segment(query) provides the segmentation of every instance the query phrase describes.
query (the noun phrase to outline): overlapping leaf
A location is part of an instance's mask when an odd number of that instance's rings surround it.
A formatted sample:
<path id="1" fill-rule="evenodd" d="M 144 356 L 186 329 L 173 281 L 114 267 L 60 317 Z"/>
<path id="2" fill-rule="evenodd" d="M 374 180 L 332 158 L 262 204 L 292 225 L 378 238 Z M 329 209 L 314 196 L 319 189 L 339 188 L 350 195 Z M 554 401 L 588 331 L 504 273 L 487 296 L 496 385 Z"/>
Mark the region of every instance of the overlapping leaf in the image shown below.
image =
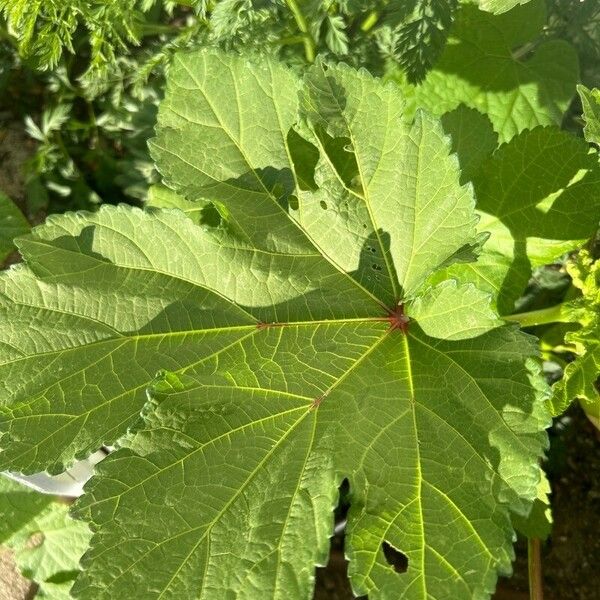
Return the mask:
<path id="1" fill-rule="evenodd" d="M 600 170 L 597 153 L 580 139 L 554 128 L 539 128 L 521 133 L 491 154 L 490 149 L 493 137 L 481 114 L 461 108 L 444 116 L 444 126 L 453 139 L 453 146 L 460 158 L 464 178 L 471 177 L 475 189 L 478 211 L 482 217 L 477 228 L 490 234 L 476 263 L 455 264 L 437 278 L 450 275 L 463 282 L 473 282 L 478 288 L 491 293 L 501 314 L 513 312 L 515 302 L 523 292 L 534 268 L 548 263 L 577 248 L 594 234 L 600 221 Z"/>
<path id="2" fill-rule="evenodd" d="M 423 83 L 406 92 L 414 95 L 413 103 L 441 116 L 462 103 L 488 115 L 501 141 L 507 141 L 516 134 L 539 125 L 559 125 L 575 91 L 578 69 L 576 53 L 568 43 L 558 40 L 536 43 L 534 49 L 527 45 L 539 35 L 546 20 L 544 0 L 534 0 L 497 16 L 478 10 L 475 6 L 467 4 L 462 7 L 448 43 L 440 59 L 429 73 Z"/>
<path id="3" fill-rule="evenodd" d="M 148 598 L 311 598 L 315 564 L 325 563 L 338 485 L 347 477 L 352 491 L 347 550 L 354 590 L 374 598 L 487 598 L 498 573 L 510 570 L 512 530 L 509 511 L 526 514 L 536 496 L 546 417 L 531 339 L 495 320 L 486 295 L 473 287 L 446 282 L 432 288 L 425 283 L 434 270 L 471 257 L 479 241 L 471 189 L 459 184 L 459 169 L 439 124 L 419 113 L 413 125 L 405 125 L 399 91 L 351 69 L 314 67 L 303 82 L 274 62 L 251 62 L 212 51 L 178 56 L 173 66 L 152 152 L 167 184 L 188 201 L 201 201 L 211 218 L 194 222 L 179 211 L 103 207 L 97 214 L 57 217 L 18 243 L 29 266 L 11 270 L 3 279 L 3 380 L 15 383 L 5 390 L 3 463 L 27 470 L 55 465 L 127 432 L 150 392 L 142 420 L 119 441 L 121 448 L 104 461 L 76 511 L 92 523 L 95 534 L 73 594 L 94 600 L 143 594 Z M 385 543 L 407 555 L 408 571 L 398 575 L 384 555 Z M 33 319 L 39 331 L 18 326 Z"/>
<path id="4" fill-rule="evenodd" d="M 14 550 L 17 565 L 23 574 L 37 583 L 39 588 L 36 596 L 56 600 L 68 599 L 70 590 L 79 567 L 79 560 L 86 548 L 90 538 L 89 530 L 85 524 L 74 520 L 68 515 L 68 505 L 53 497 L 40 494 L 16 482 L 0 476 L 0 544 Z"/>

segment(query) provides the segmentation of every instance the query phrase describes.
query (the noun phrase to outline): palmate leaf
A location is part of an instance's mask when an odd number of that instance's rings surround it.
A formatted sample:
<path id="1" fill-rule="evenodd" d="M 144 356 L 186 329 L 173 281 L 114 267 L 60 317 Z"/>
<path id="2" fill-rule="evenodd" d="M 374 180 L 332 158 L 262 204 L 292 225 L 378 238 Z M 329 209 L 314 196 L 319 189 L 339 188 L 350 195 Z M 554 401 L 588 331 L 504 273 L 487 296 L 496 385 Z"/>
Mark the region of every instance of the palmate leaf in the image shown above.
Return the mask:
<path id="1" fill-rule="evenodd" d="M 536 497 L 547 419 L 533 339 L 496 321 L 484 292 L 448 281 L 432 288 L 425 281 L 436 268 L 469 255 L 478 240 L 471 188 L 460 186 L 458 164 L 438 123 L 420 113 L 412 126 L 402 120 L 403 103 L 396 87 L 343 67 L 313 67 L 302 81 L 273 61 L 254 62 L 209 51 L 179 56 L 172 66 L 152 153 L 167 184 L 188 201 L 199 201 L 218 219 L 198 225 L 179 211 L 104 206 L 95 214 L 57 216 L 18 243 L 28 265 L 11 271 L 3 279 L 3 369 L 4 427 L 4 465 L 27 470 L 54 467 L 105 442 L 119 438 L 120 449 L 103 461 L 76 510 L 96 532 L 73 592 L 79 598 L 311 598 L 315 565 L 326 562 L 339 484 L 347 477 L 353 495 L 346 547 L 354 590 L 374 598 L 488 598 L 498 574 L 510 571 L 512 530 L 510 512 L 526 515 Z M 399 575 L 386 560 L 383 548 L 395 548 L 408 558 L 407 572 Z M 35 318 L 34 327 L 22 336 L 22 322 Z"/>
<path id="2" fill-rule="evenodd" d="M 451 137 L 462 167 L 463 180 L 471 180 L 475 189 L 478 211 L 481 217 L 478 229 L 489 234 L 476 263 L 453 264 L 446 272 L 435 274 L 433 281 L 451 276 L 464 283 L 470 282 L 491 294 L 500 314 L 508 314 L 514 311 L 514 304 L 524 291 L 534 268 L 547 264 L 578 248 L 594 234 L 600 221 L 600 168 L 597 154 L 581 139 L 552 127 L 523 131 L 494 152 L 490 152 L 494 137 L 484 116 L 471 109 L 460 107 L 443 118 L 445 130 Z"/>
<path id="3" fill-rule="evenodd" d="M 415 87 L 405 86 L 406 93 L 413 96 L 412 104 L 439 115 L 452 110 L 462 103 L 488 115 L 501 141 L 507 141 L 522 130 L 541 125 L 559 125 L 575 91 L 578 69 L 576 52 L 568 43 L 561 40 L 543 41 L 533 48 L 528 46 L 539 35 L 546 20 L 544 0 L 534 0 L 500 15 L 494 15 L 478 10 L 475 6 L 467 4 L 462 6 L 446 47 L 439 60 L 421 84 Z"/>

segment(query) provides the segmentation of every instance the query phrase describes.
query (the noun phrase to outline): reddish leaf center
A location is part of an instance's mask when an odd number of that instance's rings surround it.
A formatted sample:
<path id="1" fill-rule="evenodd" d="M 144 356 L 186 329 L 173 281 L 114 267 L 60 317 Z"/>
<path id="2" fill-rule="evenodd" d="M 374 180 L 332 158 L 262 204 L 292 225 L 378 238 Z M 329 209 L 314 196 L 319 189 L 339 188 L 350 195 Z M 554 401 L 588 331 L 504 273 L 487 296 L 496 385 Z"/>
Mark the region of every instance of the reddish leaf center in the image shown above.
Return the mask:
<path id="1" fill-rule="evenodd" d="M 404 305 L 400 302 L 392 312 L 391 310 L 388 317 L 388 321 L 392 330 L 399 330 L 403 332 L 401 333 L 407 334 L 408 328 L 408 324 L 410 320 L 408 316 L 404 312 Z"/>

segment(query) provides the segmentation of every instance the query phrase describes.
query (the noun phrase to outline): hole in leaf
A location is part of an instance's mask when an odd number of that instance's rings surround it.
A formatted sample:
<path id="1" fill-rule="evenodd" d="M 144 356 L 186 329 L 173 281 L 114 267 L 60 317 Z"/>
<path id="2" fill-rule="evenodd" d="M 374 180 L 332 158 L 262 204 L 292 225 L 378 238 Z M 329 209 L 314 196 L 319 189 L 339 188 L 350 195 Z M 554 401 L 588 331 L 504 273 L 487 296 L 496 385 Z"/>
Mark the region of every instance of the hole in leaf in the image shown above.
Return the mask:
<path id="1" fill-rule="evenodd" d="M 382 267 L 379 265 L 375 263 L 372 264 L 372 269 L 376 271 L 382 271 Z"/>
<path id="2" fill-rule="evenodd" d="M 328 207 L 326 202 L 322 200 L 320 202 L 321 209 L 326 210 L 327 208 Z"/>
<path id="3" fill-rule="evenodd" d="M 200 224 L 209 226 L 210 227 L 217 227 L 221 225 L 223 218 L 217 207 L 212 203 L 208 203 L 205 207 L 201 209 L 200 214 Z"/>
<path id="4" fill-rule="evenodd" d="M 386 560 L 390 566 L 392 566 L 397 573 L 405 573 L 408 568 L 408 558 L 405 554 L 398 550 L 388 542 L 384 540 L 382 544 L 382 549 Z"/>
<path id="5" fill-rule="evenodd" d="M 289 208 L 293 210 L 298 210 L 299 208 L 299 201 L 297 197 L 293 195 L 290 195 L 288 202 Z"/>
<path id="6" fill-rule="evenodd" d="M 316 582 L 313 600 L 352 598 L 359 600 L 353 595 L 347 572 L 348 562 L 345 557 L 344 544 L 347 514 L 350 506 L 350 488 L 348 480 L 344 479 L 339 488 L 339 502 L 334 514 L 334 531 L 331 539 L 329 560 L 325 566 L 316 568 Z M 361 600 L 366 600 L 367 596 L 362 596 Z"/>

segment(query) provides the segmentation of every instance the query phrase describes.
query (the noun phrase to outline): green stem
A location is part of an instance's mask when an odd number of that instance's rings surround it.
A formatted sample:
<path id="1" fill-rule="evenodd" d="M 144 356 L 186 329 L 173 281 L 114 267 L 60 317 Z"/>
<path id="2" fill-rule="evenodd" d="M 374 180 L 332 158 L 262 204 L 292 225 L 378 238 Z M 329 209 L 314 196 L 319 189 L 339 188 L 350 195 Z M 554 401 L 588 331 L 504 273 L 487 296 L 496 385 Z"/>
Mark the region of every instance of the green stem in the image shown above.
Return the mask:
<path id="1" fill-rule="evenodd" d="M 528 564 L 529 584 L 530 600 L 543 600 L 543 584 L 542 575 L 541 552 L 541 543 L 539 538 L 528 538 Z"/>
<path id="2" fill-rule="evenodd" d="M 563 310 L 566 306 L 563 304 L 559 304 L 552 307 L 527 312 L 509 315 L 501 317 L 505 320 L 518 323 L 523 327 L 528 327 L 559 322 L 569 322 L 572 320 Z"/>
<path id="3" fill-rule="evenodd" d="M 372 11 L 365 19 L 362 23 L 360 28 L 365 33 L 371 30 L 378 20 L 379 16 L 377 11 Z"/>
<path id="4" fill-rule="evenodd" d="M 315 59 L 315 54 L 316 46 L 315 41 L 309 30 L 306 20 L 297 3 L 296 0 L 286 0 L 286 3 L 294 16 L 299 29 L 302 33 L 306 59 L 309 63 L 313 63 Z"/>

